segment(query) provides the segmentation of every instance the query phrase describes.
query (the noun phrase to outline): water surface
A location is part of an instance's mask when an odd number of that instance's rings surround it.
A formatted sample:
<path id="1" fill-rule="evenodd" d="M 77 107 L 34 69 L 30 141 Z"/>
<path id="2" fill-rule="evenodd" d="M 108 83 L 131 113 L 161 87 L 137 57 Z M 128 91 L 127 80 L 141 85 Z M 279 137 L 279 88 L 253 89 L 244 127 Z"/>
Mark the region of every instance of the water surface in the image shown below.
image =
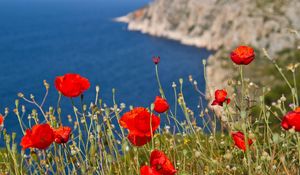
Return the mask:
<path id="1" fill-rule="evenodd" d="M 182 45 L 174 41 L 142 34 L 138 32 L 131 32 L 126 30 L 126 24 L 112 22 L 113 18 L 123 15 L 147 4 L 148 0 L 90 0 L 86 1 L 72 0 L 28 0 L 24 1 L 9 0 L 0 2 L 0 105 L 0 110 L 3 115 L 5 107 L 9 107 L 10 111 L 14 108 L 14 103 L 18 92 L 22 92 L 27 96 L 34 94 L 37 101 L 41 101 L 44 93 L 43 80 L 47 80 L 51 86 L 46 106 L 56 105 L 58 95 L 53 85 L 55 77 L 69 72 L 78 73 L 88 78 L 92 84 L 89 91 L 85 93 L 85 102 L 89 104 L 89 100 L 94 99 L 94 90 L 96 85 L 100 85 L 101 93 L 100 95 L 108 105 L 112 105 L 112 88 L 116 88 L 117 96 L 117 102 L 135 106 L 149 106 L 158 93 L 154 66 L 151 59 L 152 55 L 158 55 L 162 58 L 159 65 L 160 77 L 167 96 L 172 105 L 174 99 L 172 85 L 173 81 L 177 82 L 182 77 L 185 81 L 184 85 L 185 99 L 192 109 L 196 109 L 198 102 L 198 96 L 188 82 L 188 75 L 193 75 L 204 92 L 204 87 L 202 59 L 207 58 L 210 52 L 206 50 Z M 17 119 L 12 111 L 4 122 L 9 131 L 19 131 Z M 62 102 L 64 115 L 70 114 L 70 99 L 63 98 Z M 20 101 L 30 109 L 34 106 Z"/>

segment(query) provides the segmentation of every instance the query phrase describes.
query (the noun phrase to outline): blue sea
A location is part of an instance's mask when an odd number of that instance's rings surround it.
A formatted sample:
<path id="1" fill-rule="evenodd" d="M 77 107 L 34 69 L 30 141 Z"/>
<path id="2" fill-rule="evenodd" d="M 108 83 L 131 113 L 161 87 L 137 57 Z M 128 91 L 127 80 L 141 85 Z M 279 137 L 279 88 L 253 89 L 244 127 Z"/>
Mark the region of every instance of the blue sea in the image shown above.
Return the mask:
<path id="1" fill-rule="evenodd" d="M 148 107 L 159 93 L 155 75 L 155 68 L 151 57 L 157 55 L 161 57 L 159 68 L 160 78 L 168 99 L 172 105 L 174 101 L 173 90 L 171 86 L 173 81 L 177 83 L 179 78 L 184 78 L 184 91 L 186 103 L 193 109 L 197 108 L 199 96 L 188 81 L 188 75 L 192 75 L 198 82 L 200 88 L 203 92 L 205 87 L 202 62 L 211 52 L 207 50 L 183 45 L 175 41 L 165 39 L 128 31 L 126 24 L 113 22 L 113 18 L 124 15 L 147 4 L 151 1 L 144 0 L 23 0 L 0 0 L 0 111 L 3 115 L 6 106 L 10 112 L 4 123 L 9 132 L 14 131 L 20 132 L 17 118 L 12 111 L 19 91 L 28 96 L 33 93 L 37 102 L 41 102 L 44 94 L 43 80 L 47 80 L 51 87 L 47 101 L 45 105 L 46 110 L 51 105 L 56 106 L 58 95 L 53 83 L 56 76 L 71 72 L 80 74 L 90 80 L 92 86 L 85 94 L 85 103 L 89 104 L 95 95 L 95 86 L 100 85 L 100 96 L 106 104 L 112 105 L 112 88 L 116 88 L 116 97 L 117 103 L 125 103 L 127 107 L 131 105 Z M 63 115 L 71 114 L 71 104 L 70 99 L 62 98 Z M 28 115 L 34 106 L 20 100 L 20 104 L 26 105 Z"/>

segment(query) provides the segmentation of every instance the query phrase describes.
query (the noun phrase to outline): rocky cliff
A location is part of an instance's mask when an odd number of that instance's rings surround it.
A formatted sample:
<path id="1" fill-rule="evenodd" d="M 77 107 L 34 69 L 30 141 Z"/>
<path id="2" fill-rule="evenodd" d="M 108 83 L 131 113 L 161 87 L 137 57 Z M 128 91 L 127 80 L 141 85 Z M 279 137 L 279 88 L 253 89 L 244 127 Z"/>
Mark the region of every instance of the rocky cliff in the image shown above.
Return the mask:
<path id="1" fill-rule="evenodd" d="M 290 28 L 300 29 L 300 0 L 155 0 L 149 5 L 145 7 L 118 19 L 120 21 L 128 23 L 128 30 L 136 30 L 153 35 L 178 40 L 185 44 L 189 44 L 214 50 L 221 48 L 230 49 L 242 43 L 252 45 L 258 48 L 269 48 L 271 52 L 278 51 L 287 47 L 291 47 L 291 43 L 295 43 L 295 38 L 287 31 Z"/>
<path id="2" fill-rule="evenodd" d="M 271 53 L 275 53 L 283 49 L 288 48 L 295 47 L 297 43 L 297 38 L 288 31 L 291 29 L 300 29 L 300 0 L 156 0 L 147 6 L 123 17 L 118 18 L 117 21 L 128 23 L 128 30 L 135 30 L 152 35 L 177 40 L 185 44 L 208 48 L 217 51 L 215 56 L 211 56 L 208 60 L 207 74 L 210 86 L 213 88 L 222 88 L 227 85 L 224 80 L 233 73 L 229 70 L 224 72 L 220 61 L 216 61 L 216 55 L 220 57 L 219 50 L 225 50 L 230 51 L 238 45 L 247 44 L 259 49 L 263 48 L 267 48 Z"/>

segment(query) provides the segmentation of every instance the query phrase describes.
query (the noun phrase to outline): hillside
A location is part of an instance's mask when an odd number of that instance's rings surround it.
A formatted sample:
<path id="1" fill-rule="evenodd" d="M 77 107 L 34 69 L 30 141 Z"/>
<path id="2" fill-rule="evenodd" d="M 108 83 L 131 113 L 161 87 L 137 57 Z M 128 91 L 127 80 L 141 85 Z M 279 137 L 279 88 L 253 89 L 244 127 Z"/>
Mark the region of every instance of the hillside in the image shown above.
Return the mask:
<path id="1" fill-rule="evenodd" d="M 278 52 L 288 48 L 298 48 L 298 39 L 291 31 L 300 29 L 300 0 L 294 0 L 285 1 L 281 0 L 245 0 L 241 1 L 229 0 L 155 0 L 150 4 L 143 8 L 116 19 L 117 21 L 128 23 L 128 29 L 145 33 L 155 36 L 177 40 L 184 44 L 207 48 L 216 51 L 208 60 L 207 74 L 208 78 L 208 83 L 214 88 L 223 88 L 227 86 L 225 79 L 234 77 L 235 73 L 233 65 L 223 65 L 222 60 L 229 56 L 221 53 L 227 53 L 238 45 L 245 44 L 256 48 L 258 53 L 265 47 L 274 57 Z M 263 62 L 257 61 L 254 66 L 261 66 Z M 220 62 L 215 60 L 221 59 Z"/>

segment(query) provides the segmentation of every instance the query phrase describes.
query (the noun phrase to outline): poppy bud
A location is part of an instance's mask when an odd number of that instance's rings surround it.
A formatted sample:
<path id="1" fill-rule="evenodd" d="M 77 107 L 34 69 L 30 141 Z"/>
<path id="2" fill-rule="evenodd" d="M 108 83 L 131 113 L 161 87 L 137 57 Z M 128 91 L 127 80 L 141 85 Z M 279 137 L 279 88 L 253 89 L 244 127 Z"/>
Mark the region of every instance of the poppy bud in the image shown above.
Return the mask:
<path id="1" fill-rule="evenodd" d="M 154 111 L 156 111 L 158 113 L 162 113 L 166 112 L 169 108 L 169 105 L 167 101 L 165 100 L 167 99 L 162 98 L 159 96 L 157 96 L 154 102 Z"/>
<path id="2" fill-rule="evenodd" d="M 152 58 L 152 59 L 155 65 L 156 64 L 157 65 L 160 61 L 160 57 L 159 56 L 155 56 L 153 57 Z"/>

